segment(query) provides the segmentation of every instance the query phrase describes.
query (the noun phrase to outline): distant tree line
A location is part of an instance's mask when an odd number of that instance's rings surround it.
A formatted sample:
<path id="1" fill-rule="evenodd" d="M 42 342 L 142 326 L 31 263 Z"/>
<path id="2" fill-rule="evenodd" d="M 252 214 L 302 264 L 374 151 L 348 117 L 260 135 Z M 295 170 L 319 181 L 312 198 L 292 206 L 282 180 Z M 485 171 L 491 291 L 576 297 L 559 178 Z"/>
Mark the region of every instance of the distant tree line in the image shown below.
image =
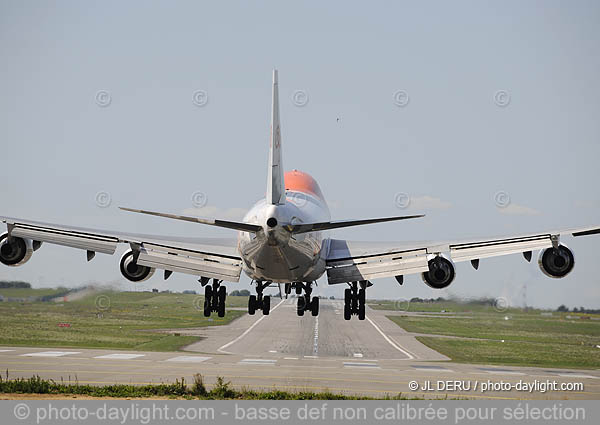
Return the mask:
<path id="1" fill-rule="evenodd" d="M 31 284 L 27 282 L 21 281 L 0 281 L 0 288 L 22 288 L 29 289 L 31 288 Z"/>
<path id="2" fill-rule="evenodd" d="M 600 309 L 587 309 L 583 307 L 579 308 L 575 307 L 571 310 L 563 304 L 558 307 L 556 311 L 559 312 L 570 312 L 577 313 L 594 314 L 598 314 L 600 313 Z"/>
<path id="3" fill-rule="evenodd" d="M 233 296 L 249 296 L 251 291 L 244 289 L 242 290 L 235 290 L 233 291 L 228 295 Z"/>

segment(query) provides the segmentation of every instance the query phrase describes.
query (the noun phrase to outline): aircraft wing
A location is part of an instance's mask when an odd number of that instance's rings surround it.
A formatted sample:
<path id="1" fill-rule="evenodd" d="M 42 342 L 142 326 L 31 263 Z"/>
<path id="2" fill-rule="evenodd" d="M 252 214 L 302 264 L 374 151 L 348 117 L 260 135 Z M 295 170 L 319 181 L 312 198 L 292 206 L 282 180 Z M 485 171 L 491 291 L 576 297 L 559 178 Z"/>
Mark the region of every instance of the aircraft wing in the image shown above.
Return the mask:
<path id="1" fill-rule="evenodd" d="M 472 261 L 474 267 L 478 267 L 478 260 L 486 258 L 518 253 L 523 253 L 530 259 L 531 251 L 543 249 L 558 244 L 560 236 L 572 235 L 576 237 L 600 233 L 600 226 L 593 226 L 511 236 L 495 237 L 466 240 L 431 242 L 360 242 L 330 239 L 326 259 L 328 280 L 330 284 L 367 280 L 424 272 L 428 270 L 428 260 L 434 255 L 443 253 L 450 256 L 453 262 Z"/>
<path id="2" fill-rule="evenodd" d="M 242 261 L 237 251 L 237 239 L 229 238 L 198 238 L 162 236 L 126 233 L 68 226 L 0 216 L 0 221 L 6 223 L 9 235 L 34 241 L 62 245 L 87 251 L 89 261 L 98 252 L 112 255 L 119 244 L 129 244 L 138 257 L 137 264 L 173 272 L 178 272 L 233 282 L 239 281 Z M 166 279 L 171 273 L 165 273 Z"/>

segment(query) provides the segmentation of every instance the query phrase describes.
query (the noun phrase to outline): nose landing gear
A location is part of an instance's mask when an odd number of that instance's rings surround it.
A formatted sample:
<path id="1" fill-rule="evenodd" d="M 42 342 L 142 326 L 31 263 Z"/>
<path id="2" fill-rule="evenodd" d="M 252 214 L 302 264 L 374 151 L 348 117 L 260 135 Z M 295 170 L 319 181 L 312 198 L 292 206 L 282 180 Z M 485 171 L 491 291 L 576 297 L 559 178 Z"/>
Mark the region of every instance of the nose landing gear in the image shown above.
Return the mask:
<path id="1" fill-rule="evenodd" d="M 292 284 L 295 288 L 298 296 L 297 307 L 297 316 L 303 316 L 305 311 L 310 311 L 313 316 L 318 316 L 319 310 L 319 297 L 312 297 L 311 301 L 312 286 L 312 282 L 308 282 L 304 283 L 300 282 L 296 282 Z M 301 295 L 302 291 L 304 289 L 305 295 Z"/>
<path id="2" fill-rule="evenodd" d="M 350 287 L 345 289 L 344 306 L 344 320 L 350 320 L 352 315 L 358 315 L 359 320 L 365 320 L 365 311 L 366 289 L 367 287 L 373 285 L 368 281 L 355 282 L 348 283 Z"/>
<path id="3" fill-rule="evenodd" d="M 263 315 L 269 315 L 270 311 L 270 296 L 263 296 L 263 289 L 269 286 L 271 282 L 264 283 L 260 281 L 256 281 L 256 289 L 257 295 L 250 295 L 248 302 L 248 313 L 253 316 L 257 310 L 262 310 Z"/>
<path id="4" fill-rule="evenodd" d="M 219 317 L 224 317 L 225 313 L 226 287 L 219 284 L 223 281 L 214 278 L 211 286 L 206 280 L 205 287 L 204 312 L 204 317 L 210 317 L 212 312 L 217 312 Z"/>

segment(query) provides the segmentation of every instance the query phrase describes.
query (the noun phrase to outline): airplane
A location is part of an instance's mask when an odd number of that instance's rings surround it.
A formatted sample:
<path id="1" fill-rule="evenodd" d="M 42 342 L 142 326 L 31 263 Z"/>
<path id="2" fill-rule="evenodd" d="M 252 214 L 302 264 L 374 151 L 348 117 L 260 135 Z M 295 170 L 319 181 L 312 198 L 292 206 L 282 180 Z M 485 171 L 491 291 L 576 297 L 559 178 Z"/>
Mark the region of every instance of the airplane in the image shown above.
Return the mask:
<path id="1" fill-rule="evenodd" d="M 26 263 L 44 242 L 86 250 L 88 262 L 98 253 L 113 254 L 119 244 L 130 244 L 119 263 L 122 275 L 130 281 L 139 283 L 149 279 L 157 269 L 163 270 L 165 281 L 175 272 L 198 276 L 200 284 L 205 288 L 204 316 L 208 317 L 215 311 L 220 318 L 225 315 L 226 288 L 222 282 L 239 282 L 242 270 L 255 284 L 256 295 L 249 296 L 248 313 L 252 315 L 259 311 L 268 316 L 270 310 L 270 296 L 263 295 L 264 289 L 272 285 L 284 285 L 286 297 L 294 289 L 297 296 L 297 315 L 302 317 L 306 311 L 317 317 L 319 310 L 319 298 L 310 296 L 318 278 L 326 275 L 328 284 L 347 284 L 344 294 L 344 319 L 349 321 L 353 315 L 364 321 L 366 292 L 376 278 L 394 277 L 401 286 L 405 275 L 420 273 L 425 284 L 436 289 L 446 288 L 455 280 L 456 263 L 467 261 L 477 270 L 481 259 L 510 254 L 522 254 L 530 263 L 533 250 L 539 250 L 538 265 L 543 273 L 552 278 L 562 278 L 573 270 L 575 259 L 573 252 L 561 242 L 561 237 L 571 235 L 575 237 L 600 233 L 600 226 L 567 229 L 502 237 L 483 238 L 460 241 L 416 242 L 358 242 L 331 238 L 323 232 L 340 228 L 419 218 L 422 214 L 367 219 L 332 221 L 326 200 L 316 180 L 307 173 L 296 170 L 283 172 L 277 70 L 273 70 L 272 105 L 266 196 L 255 204 L 240 222 L 217 219 L 209 219 L 120 207 L 126 211 L 230 229 L 238 232 L 238 238 L 166 237 L 115 232 L 44 223 L 17 218 L 1 217 L 8 230 L 0 236 L 0 261 L 7 266 L 20 266 Z"/>

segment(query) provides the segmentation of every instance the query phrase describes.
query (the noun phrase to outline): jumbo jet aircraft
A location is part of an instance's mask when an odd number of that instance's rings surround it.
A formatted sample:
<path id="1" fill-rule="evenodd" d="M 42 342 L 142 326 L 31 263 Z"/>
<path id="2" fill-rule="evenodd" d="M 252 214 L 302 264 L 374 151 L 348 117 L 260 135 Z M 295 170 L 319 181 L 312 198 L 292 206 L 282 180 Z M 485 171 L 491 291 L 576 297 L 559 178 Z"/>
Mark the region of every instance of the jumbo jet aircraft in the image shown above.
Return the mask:
<path id="1" fill-rule="evenodd" d="M 521 253 L 530 262 L 533 250 L 539 250 L 538 263 L 542 272 L 551 278 L 562 278 L 572 271 L 575 261 L 573 252 L 560 241 L 562 235 L 582 236 L 600 233 L 600 226 L 552 231 L 505 237 L 482 238 L 473 240 L 408 243 L 355 242 L 331 238 L 322 233 L 331 229 L 423 217 L 414 215 L 357 220 L 331 221 L 327 204 L 318 184 L 309 174 L 296 170 L 283 172 L 278 96 L 278 79 L 276 69 L 273 73 L 272 110 L 266 197 L 257 202 L 240 222 L 184 216 L 127 208 L 122 210 L 231 229 L 238 232 L 238 239 L 183 238 L 128 234 L 43 223 L 16 218 L 0 217 L 7 226 L 7 232 L 0 236 L 0 261 L 9 266 L 20 266 L 27 262 L 43 242 L 67 246 L 87 251 L 87 260 L 91 261 L 96 252 L 113 254 L 120 243 L 129 244 L 129 248 L 120 259 L 120 271 L 124 277 L 133 282 L 142 282 L 150 278 L 156 269 L 164 269 L 164 280 L 176 272 L 199 276 L 199 282 L 205 289 L 204 316 L 216 311 L 221 318 L 225 313 L 226 289 L 222 281 L 238 282 L 242 269 L 255 283 L 256 295 L 249 296 L 248 311 L 252 316 L 258 309 L 268 316 L 270 309 L 270 296 L 263 296 L 263 290 L 271 285 L 284 285 L 286 297 L 293 288 L 298 296 L 297 313 L 300 317 L 307 311 L 317 317 L 319 310 L 319 298 L 310 296 L 317 279 L 326 274 L 329 284 L 346 284 L 344 318 L 348 321 L 353 314 L 364 321 L 366 290 L 376 278 L 393 277 L 402 285 L 405 274 L 421 273 L 423 281 L 432 288 L 441 289 L 451 284 L 455 277 L 455 262 L 469 261 L 478 270 L 480 259 L 509 254 Z"/>

